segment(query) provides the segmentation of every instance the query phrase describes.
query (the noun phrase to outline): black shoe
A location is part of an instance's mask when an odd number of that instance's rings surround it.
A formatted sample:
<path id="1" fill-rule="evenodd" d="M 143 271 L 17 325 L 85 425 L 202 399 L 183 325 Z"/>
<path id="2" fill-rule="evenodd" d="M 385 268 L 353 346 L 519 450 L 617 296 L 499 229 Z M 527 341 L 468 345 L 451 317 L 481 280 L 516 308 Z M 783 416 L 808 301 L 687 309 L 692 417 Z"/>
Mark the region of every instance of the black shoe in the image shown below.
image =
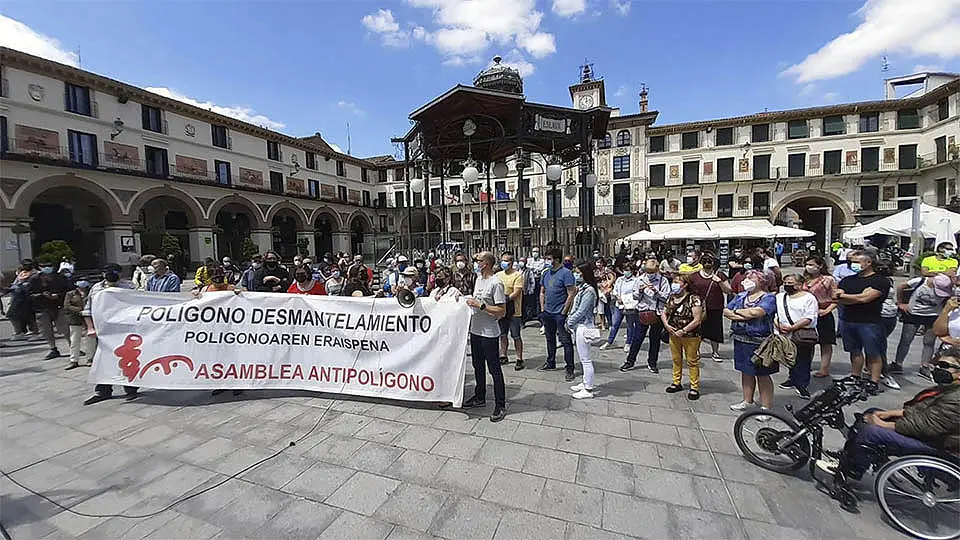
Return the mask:
<path id="1" fill-rule="evenodd" d="M 623 372 L 627 372 L 632 370 L 635 369 L 635 365 L 633 363 L 629 363 L 625 362 L 624 364 L 620 366 L 619 371 Z"/>
<path id="2" fill-rule="evenodd" d="M 218 390 L 213 390 L 211 393 L 212 396 L 217 396 L 225 392 L 227 390 L 221 389 L 216 389 Z"/>
<path id="3" fill-rule="evenodd" d="M 889 364 L 888 363 L 887 372 L 891 374 L 903 374 L 903 369 L 901 365 L 895 362 L 893 362 Z"/>
<path id="4" fill-rule="evenodd" d="M 59 351 L 56 349 L 51 349 L 48 354 L 44 357 L 44 360 L 49 360 L 58 358 L 61 356 Z"/>
<path id="5" fill-rule="evenodd" d="M 684 389 L 682 385 L 678 384 L 672 384 L 666 388 L 665 391 L 667 393 L 675 393 L 680 392 Z"/>
<path id="6" fill-rule="evenodd" d="M 485 399 L 479 399 L 475 396 L 462 403 L 462 408 L 466 409 L 467 408 L 477 408 L 485 406 Z"/>
<path id="7" fill-rule="evenodd" d="M 79 353 L 80 356 L 87 356 L 85 352 L 81 351 Z"/>
<path id="8" fill-rule="evenodd" d="M 557 369 L 556 365 L 551 365 L 549 362 L 545 362 L 541 367 L 537 368 L 537 371 L 552 371 Z"/>
<path id="9" fill-rule="evenodd" d="M 568 369 L 566 370 L 565 371 L 565 376 L 564 380 L 567 382 L 570 382 L 575 380 L 575 373 L 573 369 Z"/>
<path id="10" fill-rule="evenodd" d="M 516 363 L 515 367 L 515 371 L 520 371 L 524 369 L 525 368 L 524 364 L 522 360 L 518 360 Z"/>
<path id="11" fill-rule="evenodd" d="M 796 387 L 795 390 L 798 396 L 799 396 L 804 399 L 810 399 L 811 396 L 808 390 L 804 387 Z"/>
<path id="12" fill-rule="evenodd" d="M 80 367 L 78 363 L 74 362 L 70 362 L 65 368 L 67 371 L 75 369 L 79 367 Z"/>
<path id="13" fill-rule="evenodd" d="M 131 401 L 135 400 L 141 396 L 142 395 L 138 392 L 133 392 L 135 393 L 130 393 L 126 394 L 125 399 L 125 401 Z"/>
<path id="14" fill-rule="evenodd" d="M 700 396 L 700 392 L 697 390 L 691 389 L 687 395 L 687 399 L 693 401 L 698 400 Z"/>
<path id="15" fill-rule="evenodd" d="M 793 383 L 788 380 L 779 384 L 778 387 L 782 389 L 788 389 L 793 388 L 795 387 L 794 383 Z"/>
<path id="16" fill-rule="evenodd" d="M 84 401 L 82 405 L 90 405 L 111 399 L 111 395 L 98 394 L 94 394 L 94 395 Z"/>
<path id="17" fill-rule="evenodd" d="M 507 356 L 502 356 L 498 358 L 501 365 L 506 365 L 510 363 L 510 362 Z"/>
<path id="18" fill-rule="evenodd" d="M 505 417 L 505 408 L 501 406 L 496 406 L 490 418 L 491 422 L 495 422 L 494 423 L 502 421 Z"/>
<path id="19" fill-rule="evenodd" d="M 659 369 L 658 366 L 654 365 L 648 365 L 648 370 L 650 373 L 657 374 L 659 373 Z"/>

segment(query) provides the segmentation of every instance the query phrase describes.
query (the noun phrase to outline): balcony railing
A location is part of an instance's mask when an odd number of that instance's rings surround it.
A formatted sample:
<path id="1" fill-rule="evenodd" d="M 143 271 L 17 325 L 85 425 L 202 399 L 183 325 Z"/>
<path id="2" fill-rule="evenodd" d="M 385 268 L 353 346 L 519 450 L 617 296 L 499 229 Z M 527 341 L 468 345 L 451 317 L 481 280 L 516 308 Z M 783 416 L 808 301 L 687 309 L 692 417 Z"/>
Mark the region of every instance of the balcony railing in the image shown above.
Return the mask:
<path id="1" fill-rule="evenodd" d="M 639 202 L 630 202 L 628 203 L 609 205 L 597 205 L 595 208 L 595 215 L 624 215 L 646 213 L 646 204 Z"/>

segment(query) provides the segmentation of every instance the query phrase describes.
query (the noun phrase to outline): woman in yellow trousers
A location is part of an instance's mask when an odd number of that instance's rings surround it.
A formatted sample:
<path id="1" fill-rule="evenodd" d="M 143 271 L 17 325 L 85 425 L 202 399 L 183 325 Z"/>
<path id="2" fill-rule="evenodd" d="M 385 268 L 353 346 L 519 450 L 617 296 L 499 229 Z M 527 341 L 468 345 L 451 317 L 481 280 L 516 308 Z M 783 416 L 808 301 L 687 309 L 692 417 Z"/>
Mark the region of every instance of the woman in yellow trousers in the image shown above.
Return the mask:
<path id="1" fill-rule="evenodd" d="M 661 316 L 665 331 L 669 333 L 669 342 L 673 361 L 672 384 L 665 389 L 668 394 L 682 391 L 682 366 L 685 358 L 689 370 L 690 390 L 686 397 L 690 400 L 697 400 L 700 396 L 700 376 L 699 351 L 701 342 L 700 329 L 705 313 L 702 299 L 697 295 L 690 292 L 689 276 L 680 274 L 674 277 L 671 287 L 671 295 Z"/>

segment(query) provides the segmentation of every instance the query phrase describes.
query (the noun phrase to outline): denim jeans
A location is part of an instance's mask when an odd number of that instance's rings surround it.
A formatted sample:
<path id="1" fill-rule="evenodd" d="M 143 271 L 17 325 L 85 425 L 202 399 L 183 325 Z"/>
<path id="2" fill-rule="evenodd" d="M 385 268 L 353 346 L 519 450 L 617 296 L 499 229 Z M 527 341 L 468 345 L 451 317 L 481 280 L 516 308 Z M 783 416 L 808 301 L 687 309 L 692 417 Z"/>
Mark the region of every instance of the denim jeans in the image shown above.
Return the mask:
<path id="1" fill-rule="evenodd" d="M 790 368 L 787 381 L 791 383 L 798 388 L 808 388 L 811 378 L 811 367 L 814 350 L 815 345 L 796 345 L 796 362 L 794 366 Z"/>
<path id="2" fill-rule="evenodd" d="M 896 353 L 895 362 L 902 365 L 907 355 L 918 330 L 923 327 L 925 331 L 922 338 L 922 349 L 921 364 L 926 365 L 933 358 L 935 343 L 937 338 L 932 329 L 932 324 L 920 324 L 909 322 L 903 322 L 901 329 L 901 335 L 898 344 Z"/>
<path id="3" fill-rule="evenodd" d="M 641 345 L 649 331 L 648 360 L 648 366 L 653 367 L 657 367 L 661 342 L 661 337 L 663 330 L 663 326 L 659 322 L 648 326 L 640 324 L 637 330 L 627 356 L 625 363 L 631 366 L 635 364 Z"/>
<path id="4" fill-rule="evenodd" d="M 499 337 L 485 337 L 471 334 L 471 356 L 474 369 L 476 382 L 475 397 L 480 400 L 485 400 L 486 392 L 486 371 L 489 370 L 493 381 L 495 401 L 495 405 L 499 407 L 505 406 L 505 382 L 499 359 Z"/>
<path id="5" fill-rule="evenodd" d="M 554 314 L 545 312 L 541 314 L 541 320 L 544 328 L 547 348 L 547 357 L 546 362 L 548 366 L 556 367 L 556 343 L 558 339 L 563 349 L 564 360 L 566 369 L 570 371 L 574 370 L 574 349 L 571 334 L 566 330 L 565 326 L 566 316 L 561 314 Z"/>
<path id="6" fill-rule="evenodd" d="M 639 315 L 635 312 L 631 313 L 627 313 L 613 305 L 612 318 L 608 340 L 608 344 L 612 344 L 618 332 L 622 322 L 626 321 L 626 345 L 632 344 L 638 330 L 639 324 Z"/>

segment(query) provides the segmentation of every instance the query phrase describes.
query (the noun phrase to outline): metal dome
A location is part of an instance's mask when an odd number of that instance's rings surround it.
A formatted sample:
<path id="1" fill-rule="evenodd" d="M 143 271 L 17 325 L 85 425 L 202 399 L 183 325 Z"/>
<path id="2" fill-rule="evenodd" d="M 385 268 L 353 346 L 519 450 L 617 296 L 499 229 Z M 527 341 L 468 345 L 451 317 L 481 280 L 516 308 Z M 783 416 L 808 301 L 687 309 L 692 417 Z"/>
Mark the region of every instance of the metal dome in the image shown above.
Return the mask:
<path id="1" fill-rule="evenodd" d="M 474 86 L 478 88 L 516 94 L 523 94 L 523 82 L 518 70 L 501 64 L 502 59 L 499 55 L 493 58 L 494 65 L 480 72 L 474 79 Z"/>

